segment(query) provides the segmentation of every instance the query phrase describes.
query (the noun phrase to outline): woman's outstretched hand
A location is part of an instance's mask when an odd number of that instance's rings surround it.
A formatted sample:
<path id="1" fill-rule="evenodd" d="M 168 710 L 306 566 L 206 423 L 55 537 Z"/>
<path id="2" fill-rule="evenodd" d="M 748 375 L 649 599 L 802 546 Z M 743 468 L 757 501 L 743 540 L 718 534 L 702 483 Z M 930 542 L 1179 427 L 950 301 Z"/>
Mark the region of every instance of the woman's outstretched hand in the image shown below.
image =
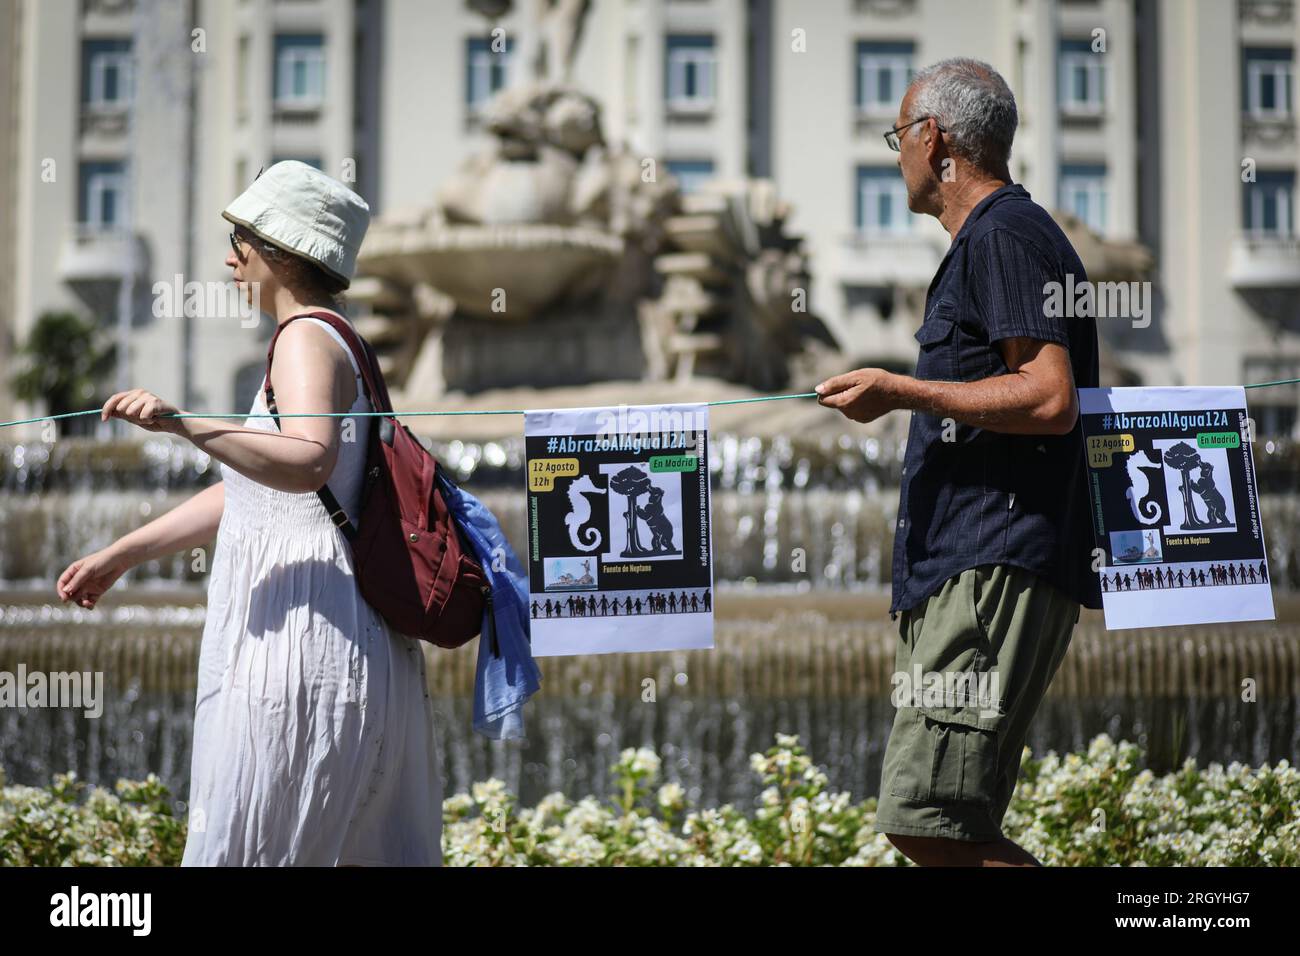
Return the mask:
<path id="1" fill-rule="evenodd" d="M 99 599 L 129 567 L 128 563 L 108 547 L 73 562 L 60 576 L 57 583 L 59 596 L 62 602 L 74 601 L 83 608 L 93 609 Z"/>
<path id="2" fill-rule="evenodd" d="M 116 393 L 107 400 L 101 411 L 101 421 L 106 421 L 111 417 L 121 418 L 146 430 L 156 432 L 174 432 L 178 428 L 179 420 L 162 416 L 180 413 L 177 407 L 144 389 L 138 388 Z"/>

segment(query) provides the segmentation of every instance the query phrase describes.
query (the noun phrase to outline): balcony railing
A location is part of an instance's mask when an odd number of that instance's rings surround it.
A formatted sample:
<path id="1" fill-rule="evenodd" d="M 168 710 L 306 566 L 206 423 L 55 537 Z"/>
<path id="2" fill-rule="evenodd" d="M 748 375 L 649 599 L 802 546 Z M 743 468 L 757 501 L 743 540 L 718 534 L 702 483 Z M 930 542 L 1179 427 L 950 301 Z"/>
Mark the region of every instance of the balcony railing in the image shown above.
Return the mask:
<path id="1" fill-rule="evenodd" d="M 885 17 L 909 15 L 915 12 L 917 0 L 853 0 L 853 12 L 858 15 L 879 16 Z"/>
<path id="2" fill-rule="evenodd" d="M 83 136 L 92 134 L 107 135 L 120 135 L 126 132 L 130 114 L 130 104 L 125 101 L 96 103 L 83 104 L 80 115 L 80 131 Z"/>
<path id="3" fill-rule="evenodd" d="M 82 0 L 82 15 L 120 15 L 132 12 L 135 6 L 135 0 Z"/>
<path id="4" fill-rule="evenodd" d="M 68 282 L 114 280 L 133 274 L 138 277 L 144 275 L 147 267 L 147 253 L 143 239 L 138 232 L 126 229 L 85 224 L 76 224 L 62 249 L 59 264 L 59 277 Z"/>
<path id="5" fill-rule="evenodd" d="M 287 126 L 308 125 L 320 121 L 324 108 L 324 99 L 311 97 L 275 99 L 272 104 L 273 114 L 272 118 L 275 123 Z"/>
<path id="6" fill-rule="evenodd" d="M 666 98 L 665 103 L 666 111 L 669 118 L 674 119 L 706 119 L 712 116 L 716 108 L 716 100 L 711 97 L 704 97 L 692 98 L 680 97 L 678 98 Z"/>
<path id="7" fill-rule="evenodd" d="M 839 280 L 868 285 L 928 285 L 942 258 L 942 252 L 931 240 L 921 235 L 909 232 L 900 233 L 855 231 L 843 237 L 840 254 Z"/>
<path id="8" fill-rule="evenodd" d="M 1243 138 L 1247 143 L 1265 146 L 1293 146 L 1296 142 L 1296 122 L 1294 116 L 1271 117 L 1243 114 L 1242 119 L 1242 128 Z"/>
<path id="9" fill-rule="evenodd" d="M 1248 233 L 1240 236 L 1233 243 L 1229 261 L 1228 276 L 1234 286 L 1240 289 L 1290 289 L 1300 287 L 1300 235 L 1272 236 Z"/>
<path id="10" fill-rule="evenodd" d="M 1240 21 L 1247 23 L 1256 23 L 1268 26 L 1284 26 L 1293 22 L 1294 12 L 1294 0 L 1240 0 L 1239 7 Z"/>

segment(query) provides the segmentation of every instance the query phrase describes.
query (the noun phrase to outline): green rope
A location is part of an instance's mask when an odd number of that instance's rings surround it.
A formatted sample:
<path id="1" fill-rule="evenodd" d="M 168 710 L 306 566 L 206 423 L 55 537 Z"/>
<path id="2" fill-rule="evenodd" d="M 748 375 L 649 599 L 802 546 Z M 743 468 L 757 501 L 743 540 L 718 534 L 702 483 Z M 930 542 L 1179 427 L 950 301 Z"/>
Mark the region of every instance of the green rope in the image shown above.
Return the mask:
<path id="1" fill-rule="evenodd" d="M 166 418 L 211 418 L 216 419 L 229 418 L 278 417 L 282 418 L 305 417 L 332 417 L 347 418 L 381 416 L 404 417 L 473 415 L 523 415 L 526 410 L 476 410 L 409 412 L 387 412 L 379 411 L 348 413 L 283 413 L 273 417 L 270 413 L 249 414 L 231 413 L 179 413 L 160 416 Z M 816 397 L 816 392 L 715 401 L 704 403 L 710 406 L 717 406 Z M 102 408 L 0 423 L 0 428 L 17 425 L 102 413 Z"/>
<path id="2" fill-rule="evenodd" d="M 1254 388 L 1274 386 L 1300 383 L 1300 377 L 1291 379 L 1268 382 L 1249 384 L 1242 386 L 1244 388 Z"/>
<path id="3" fill-rule="evenodd" d="M 476 415 L 523 415 L 527 410 L 509 409 L 505 410 L 470 410 L 448 411 L 406 412 L 309 413 L 280 414 L 280 418 L 312 417 L 331 417 L 348 418 L 378 416 L 407 417 Z M 713 401 L 705 403 L 709 406 L 723 406 L 750 403 L 818 397 L 816 392 Z M 244 419 L 258 417 L 275 417 L 268 413 L 258 414 L 228 413 L 178 413 L 160 417 L 175 418 L 209 418 L 220 419 L 229 418 Z M 103 409 L 92 409 L 85 411 L 66 413 L 0 423 L 0 428 L 12 426 L 100 413 Z M 1295 384 L 1300 384 L 1300 377 L 1284 380 L 1247 384 L 1241 387 L 1248 389 Z"/>

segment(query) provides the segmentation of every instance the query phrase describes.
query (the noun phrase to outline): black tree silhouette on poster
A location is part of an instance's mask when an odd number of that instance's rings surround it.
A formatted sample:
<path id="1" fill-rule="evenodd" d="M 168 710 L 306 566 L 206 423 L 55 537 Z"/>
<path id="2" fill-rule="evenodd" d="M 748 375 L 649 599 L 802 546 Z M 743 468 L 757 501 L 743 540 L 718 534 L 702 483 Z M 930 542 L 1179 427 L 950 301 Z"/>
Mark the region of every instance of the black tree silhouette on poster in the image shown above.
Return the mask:
<path id="1" fill-rule="evenodd" d="M 621 556 L 625 558 L 676 554 L 682 553 L 673 547 L 673 526 L 662 506 L 663 490 L 653 484 L 646 473 L 635 467 L 630 466 L 612 476 L 609 485 L 611 491 L 625 497 L 628 503 L 623 515 L 627 522 L 627 544 Z M 639 536 L 640 520 L 645 520 L 652 540 L 648 548 L 642 545 Z M 641 495 L 645 495 L 649 498 L 645 508 L 638 507 L 637 502 Z"/>
<path id="2" fill-rule="evenodd" d="M 1163 460 L 1165 464 L 1178 470 L 1181 474 L 1181 491 L 1185 515 L 1181 530 L 1192 530 L 1232 526 L 1226 515 L 1226 503 L 1222 494 L 1215 485 L 1212 465 L 1201 458 L 1198 452 L 1185 442 L 1177 442 L 1164 453 Z M 1193 493 L 1201 499 L 1206 508 L 1206 517 L 1203 521 L 1196 510 Z M 1200 470 L 1199 480 L 1192 480 L 1191 473 Z"/>
<path id="3" fill-rule="evenodd" d="M 638 531 L 637 500 L 642 494 L 647 494 L 652 485 L 647 475 L 638 469 L 630 466 L 615 474 L 611 479 L 609 486 L 611 491 L 624 496 L 627 500 L 627 506 L 623 513 L 627 523 L 627 544 L 621 556 L 625 557 L 636 557 L 647 553 L 640 543 Z"/>

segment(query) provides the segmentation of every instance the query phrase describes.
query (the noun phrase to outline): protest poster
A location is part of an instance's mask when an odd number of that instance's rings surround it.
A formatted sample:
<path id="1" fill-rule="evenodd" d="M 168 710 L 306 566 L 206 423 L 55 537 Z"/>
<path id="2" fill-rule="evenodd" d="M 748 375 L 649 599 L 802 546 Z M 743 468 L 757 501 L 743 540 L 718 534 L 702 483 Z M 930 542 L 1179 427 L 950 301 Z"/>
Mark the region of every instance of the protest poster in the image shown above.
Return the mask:
<path id="1" fill-rule="evenodd" d="M 1234 386 L 1079 389 L 1091 512 L 1101 561 L 1094 564 L 1099 573 L 1107 629 L 1274 619 L 1274 613 L 1244 388 Z"/>
<path id="2" fill-rule="evenodd" d="M 526 410 L 525 445 L 528 505 L 531 644 L 535 657 L 713 647 L 712 587 L 707 404 Z"/>

